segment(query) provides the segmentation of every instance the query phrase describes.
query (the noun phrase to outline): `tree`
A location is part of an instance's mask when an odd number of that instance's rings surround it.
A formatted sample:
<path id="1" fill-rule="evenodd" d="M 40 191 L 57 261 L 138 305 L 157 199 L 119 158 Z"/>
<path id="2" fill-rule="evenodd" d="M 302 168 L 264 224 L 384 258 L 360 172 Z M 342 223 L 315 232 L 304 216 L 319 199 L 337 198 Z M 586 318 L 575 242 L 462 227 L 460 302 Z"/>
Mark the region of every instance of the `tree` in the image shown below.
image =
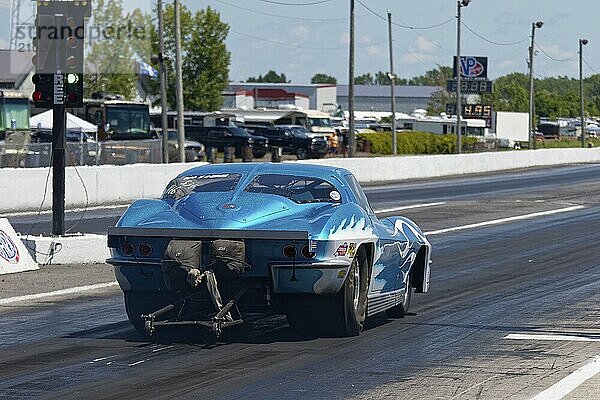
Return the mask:
<path id="1" fill-rule="evenodd" d="M 222 93 L 226 89 L 228 82 L 230 60 L 231 56 L 226 46 L 225 41 L 229 32 L 229 25 L 221 21 L 219 13 L 209 7 L 193 13 L 184 5 L 180 5 L 181 37 L 184 102 L 184 109 L 195 111 L 213 111 L 221 108 L 223 101 Z M 176 106 L 175 44 L 174 17 L 174 8 L 172 4 L 167 4 L 164 11 L 165 66 L 167 73 L 167 98 L 169 107 L 173 110 Z M 153 31 L 153 54 L 158 54 L 158 34 Z"/>
<path id="2" fill-rule="evenodd" d="M 229 31 L 229 25 L 220 20 L 220 14 L 209 7 L 204 10 L 198 10 L 193 17 L 193 25 L 186 46 L 186 52 L 183 62 L 183 81 L 184 97 L 186 101 L 186 110 L 214 111 L 220 109 L 223 103 L 223 98 L 222 94 L 228 84 L 228 80 L 230 60 L 230 53 L 227 49 L 225 42 Z"/>
<path id="3" fill-rule="evenodd" d="M 119 94 L 127 98 L 132 98 L 136 96 L 138 77 L 136 73 L 134 55 L 150 54 L 150 44 L 147 36 L 152 28 L 150 17 L 137 9 L 130 12 L 124 12 L 121 0 L 98 0 L 94 8 L 94 25 L 105 33 L 91 41 L 90 51 L 85 61 L 85 96 L 90 97 L 93 92 L 106 92 Z M 127 28 L 136 29 L 136 34 L 122 34 L 120 30 L 125 26 L 123 21 L 127 21 Z"/>
<path id="4" fill-rule="evenodd" d="M 371 85 L 375 84 L 373 76 L 369 73 L 368 73 L 354 77 L 354 83 L 358 85 Z"/>
<path id="5" fill-rule="evenodd" d="M 253 83 L 289 83 L 284 73 L 278 74 L 273 70 L 269 70 L 264 76 L 260 75 L 257 77 L 249 77 L 246 82 Z"/>
<path id="6" fill-rule="evenodd" d="M 425 72 L 425 74 L 417 77 L 411 78 L 408 82 L 409 85 L 427 86 L 440 86 L 445 87 L 448 80 L 452 78 L 453 74 L 453 68 L 451 67 L 438 65 L 437 68 Z"/>
<path id="7" fill-rule="evenodd" d="M 317 73 L 312 77 L 311 82 L 313 84 L 335 84 L 337 83 L 337 79 L 335 77 L 322 73 Z"/>
<path id="8" fill-rule="evenodd" d="M 437 91 L 432 94 L 429 100 L 427 110 L 429 115 L 438 115 L 446 111 L 446 104 L 456 104 L 456 97 L 455 93 L 451 93 L 443 89 Z"/>

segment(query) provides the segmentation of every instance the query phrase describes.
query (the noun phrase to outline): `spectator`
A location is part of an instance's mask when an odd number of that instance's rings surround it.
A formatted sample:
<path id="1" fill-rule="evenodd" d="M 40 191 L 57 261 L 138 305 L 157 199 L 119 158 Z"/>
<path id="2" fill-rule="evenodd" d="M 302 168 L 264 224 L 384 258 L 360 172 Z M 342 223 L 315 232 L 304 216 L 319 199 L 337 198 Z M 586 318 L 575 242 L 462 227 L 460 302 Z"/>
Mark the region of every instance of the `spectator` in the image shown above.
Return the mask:
<path id="1" fill-rule="evenodd" d="M 329 138 L 329 151 L 332 156 L 336 156 L 334 155 L 337 154 L 338 140 L 337 133 L 333 133 Z"/>

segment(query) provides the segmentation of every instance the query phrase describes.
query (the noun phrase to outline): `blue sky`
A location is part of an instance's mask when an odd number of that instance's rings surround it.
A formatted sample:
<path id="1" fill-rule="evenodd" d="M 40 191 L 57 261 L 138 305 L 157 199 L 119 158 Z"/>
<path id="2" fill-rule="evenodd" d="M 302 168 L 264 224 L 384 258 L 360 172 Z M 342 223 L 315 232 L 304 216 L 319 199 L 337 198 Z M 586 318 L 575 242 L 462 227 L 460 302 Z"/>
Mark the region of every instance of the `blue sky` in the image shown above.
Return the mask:
<path id="1" fill-rule="evenodd" d="M 230 79 L 238 81 L 264 73 L 270 69 L 285 73 L 288 78 L 297 83 L 308 82 L 315 73 L 321 72 L 335 76 L 339 83 L 347 83 L 348 29 L 349 0 L 182 0 L 185 5 L 193 10 L 210 6 L 218 11 L 231 28 L 227 44 L 232 54 Z M 526 59 L 532 21 L 544 20 L 544 27 L 537 31 L 537 41 L 540 48 L 535 62 L 537 76 L 578 75 L 577 49 L 579 37 L 591 40 L 583 52 L 588 65 L 584 67 L 585 76 L 600 71 L 600 36 L 594 34 L 598 29 L 597 17 L 600 13 L 600 0 L 472 0 L 470 5 L 463 9 L 463 22 L 480 36 L 498 43 L 520 43 L 508 46 L 495 45 L 479 38 L 464 27 L 462 43 L 463 54 L 489 56 L 489 74 L 492 78 L 511 72 L 526 72 Z M 419 27 L 444 24 L 434 29 L 416 30 L 393 27 L 395 73 L 403 78 L 419 75 L 439 64 L 450 65 L 456 50 L 456 2 L 452 0 L 403 1 L 399 0 L 359 0 L 374 12 L 385 18 L 387 9 L 391 10 L 394 23 Z M 356 74 L 388 69 L 387 23 L 367 10 L 356 0 Z M 0 48 L 7 41 L 10 16 L 10 0 L 0 0 Z M 128 7 L 134 7 L 141 3 L 148 6 L 148 1 L 125 0 Z M 300 3 L 322 3 L 307 6 L 293 5 Z"/>

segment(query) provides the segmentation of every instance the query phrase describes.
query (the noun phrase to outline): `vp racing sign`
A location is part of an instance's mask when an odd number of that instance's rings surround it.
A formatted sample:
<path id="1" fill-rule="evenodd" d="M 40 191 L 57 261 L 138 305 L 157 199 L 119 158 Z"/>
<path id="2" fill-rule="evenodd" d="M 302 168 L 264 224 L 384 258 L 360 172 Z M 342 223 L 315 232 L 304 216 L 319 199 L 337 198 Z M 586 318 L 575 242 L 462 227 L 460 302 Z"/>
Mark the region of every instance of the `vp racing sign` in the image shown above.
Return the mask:
<path id="1" fill-rule="evenodd" d="M 10 224 L 8 220 L 4 218 L 0 218 L 0 274 L 5 274 L 39 269 L 39 266 L 35 262 L 25 247 L 23 243 Z"/>
<path id="2" fill-rule="evenodd" d="M 487 80 L 488 61 L 488 57 L 470 56 L 461 56 L 460 61 L 461 78 L 470 79 Z M 453 75 L 456 80 L 457 75 L 456 66 L 456 57 L 454 57 L 454 62 Z"/>

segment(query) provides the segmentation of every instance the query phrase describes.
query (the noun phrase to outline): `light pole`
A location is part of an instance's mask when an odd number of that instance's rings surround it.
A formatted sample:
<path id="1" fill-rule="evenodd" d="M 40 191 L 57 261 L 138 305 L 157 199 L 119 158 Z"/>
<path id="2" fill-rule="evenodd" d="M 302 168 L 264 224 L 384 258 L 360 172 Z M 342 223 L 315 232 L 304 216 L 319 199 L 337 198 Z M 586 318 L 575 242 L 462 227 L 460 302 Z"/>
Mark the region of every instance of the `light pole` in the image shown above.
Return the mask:
<path id="1" fill-rule="evenodd" d="M 462 107 L 461 88 L 461 73 L 462 75 L 461 65 L 461 8 L 469 5 L 470 0 L 459 0 L 457 3 L 457 53 L 455 62 L 456 78 L 457 83 L 456 90 L 456 95 L 457 99 L 456 104 L 456 124 L 457 146 L 457 154 L 461 154 L 462 149 L 461 126 Z"/>
<path id="2" fill-rule="evenodd" d="M 164 60 L 164 37 L 163 30 L 164 26 L 163 19 L 163 13 L 162 0 L 158 0 L 157 3 L 158 25 L 159 47 L 158 61 L 160 65 L 160 73 L 159 77 L 160 81 L 161 103 L 161 117 L 162 137 L 162 141 L 163 163 L 169 163 L 168 150 L 168 131 L 167 108 L 167 81 L 166 70 Z"/>
<path id="3" fill-rule="evenodd" d="M 184 114 L 183 80 L 182 76 L 181 33 L 180 6 L 179 0 L 174 0 L 175 26 L 176 63 L 176 87 L 177 109 L 177 122 L 178 146 L 179 162 L 185 163 L 185 137 Z"/>
<path id="4" fill-rule="evenodd" d="M 580 100 L 580 107 L 581 129 L 581 144 L 582 148 L 585 148 L 585 135 L 586 131 L 585 116 L 584 104 L 583 81 L 583 46 L 588 44 L 588 39 L 579 39 L 579 66 Z"/>
<path id="5" fill-rule="evenodd" d="M 397 156 L 397 135 L 396 131 L 395 108 L 395 95 L 394 90 L 395 80 L 393 64 L 392 36 L 392 28 L 391 13 L 388 9 L 388 23 L 389 45 L 390 72 L 389 75 L 390 80 L 391 100 L 391 113 L 392 117 L 391 121 L 392 129 L 392 154 Z"/>
<path id="6" fill-rule="evenodd" d="M 533 66 L 535 39 L 535 32 L 536 28 L 541 28 L 543 25 L 543 21 L 540 21 L 532 23 L 531 44 L 529 48 L 529 64 L 528 62 L 529 70 L 529 149 L 536 149 L 536 142 L 533 134 L 534 128 L 534 115 L 535 111 L 534 106 L 534 87 L 533 70 Z"/>
<path id="7" fill-rule="evenodd" d="M 349 73 L 348 96 L 349 126 L 349 139 L 348 143 L 349 147 L 349 157 L 354 157 L 356 150 L 356 138 L 354 130 L 355 129 L 354 114 L 354 53 L 355 9 L 355 4 L 354 0 L 350 0 L 350 21 L 349 44 Z"/>

